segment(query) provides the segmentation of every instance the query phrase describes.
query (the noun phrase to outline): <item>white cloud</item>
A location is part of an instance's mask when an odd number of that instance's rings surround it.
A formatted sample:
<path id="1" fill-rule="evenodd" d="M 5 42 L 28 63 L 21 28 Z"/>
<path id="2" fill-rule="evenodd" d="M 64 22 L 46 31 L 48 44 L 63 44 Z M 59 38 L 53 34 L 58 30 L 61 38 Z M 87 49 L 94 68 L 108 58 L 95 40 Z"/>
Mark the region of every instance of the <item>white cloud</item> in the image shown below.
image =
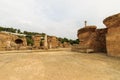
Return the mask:
<path id="1" fill-rule="evenodd" d="M 19 29 L 30 31 L 44 32 L 50 35 L 54 35 L 62 37 L 74 38 L 74 39 L 78 37 L 76 37 L 77 31 L 78 29 L 84 26 L 84 20 L 87 20 L 89 25 L 96 25 L 99 27 L 105 27 L 102 22 L 104 18 L 113 14 L 119 13 L 120 8 L 119 10 L 120 4 L 119 6 L 120 1 L 118 0 L 0 0 L 0 25 L 3 26 L 8 26 L 16 28 L 21 28 Z"/>

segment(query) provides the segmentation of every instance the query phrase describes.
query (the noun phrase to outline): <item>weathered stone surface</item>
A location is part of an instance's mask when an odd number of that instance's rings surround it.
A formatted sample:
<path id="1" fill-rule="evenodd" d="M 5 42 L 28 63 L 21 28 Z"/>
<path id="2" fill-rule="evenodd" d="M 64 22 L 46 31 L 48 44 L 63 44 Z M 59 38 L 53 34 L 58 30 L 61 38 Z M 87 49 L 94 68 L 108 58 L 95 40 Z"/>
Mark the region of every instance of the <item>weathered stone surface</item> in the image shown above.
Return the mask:
<path id="1" fill-rule="evenodd" d="M 34 42 L 34 43 L 33 47 L 37 49 L 41 47 L 40 46 L 41 36 L 40 35 L 36 35 L 32 37 L 32 38 Z"/>
<path id="2" fill-rule="evenodd" d="M 57 48 L 59 43 L 59 42 L 57 38 L 58 37 L 53 36 L 49 36 L 48 39 L 48 47 L 49 49 L 53 48 Z"/>
<path id="3" fill-rule="evenodd" d="M 105 19 L 104 19 L 103 23 L 105 24 L 107 28 L 116 27 L 120 26 L 120 13 L 116 14 Z"/>
<path id="4" fill-rule="evenodd" d="M 13 33 L 4 32 L 0 32 L 0 50 L 13 50 L 14 48 L 14 50 L 19 48 L 20 50 L 23 46 L 25 48 L 27 45 L 26 38 L 23 36 L 20 37 L 16 35 L 11 34 Z M 19 39 L 23 42 L 19 44 L 18 44 L 15 42 L 18 38 Z"/>
<path id="5" fill-rule="evenodd" d="M 44 41 L 44 49 L 48 49 L 48 38 L 47 40 L 48 36 L 46 35 L 45 34 Z"/>
<path id="6" fill-rule="evenodd" d="M 103 23 L 108 27 L 108 32 L 106 38 L 106 44 L 108 55 L 113 56 L 120 56 L 120 13 L 109 17 L 105 19 Z"/>
<path id="7" fill-rule="evenodd" d="M 119 44 L 120 38 L 120 13 L 118 14 L 116 14 L 105 19 L 103 22 L 107 27 L 108 28 L 100 29 L 96 29 L 96 27 L 94 26 L 86 26 L 83 28 L 78 30 L 78 38 L 80 41 L 79 45 L 73 46 L 72 49 L 73 51 L 86 52 L 88 51 L 86 50 L 94 50 L 94 52 L 107 52 L 108 55 L 113 56 L 120 56 L 120 42 Z"/>
<path id="8" fill-rule="evenodd" d="M 102 28 L 104 29 L 97 29 L 96 32 L 96 41 L 95 39 L 96 42 L 95 47 L 96 51 L 101 52 L 105 52 L 106 53 L 107 52 L 106 45 L 106 40 L 107 28 Z"/>
<path id="9" fill-rule="evenodd" d="M 63 48 L 64 46 L 62 42 L 58 41 L 58 46 L 59 48 Z"/>
<path id="10" fill-rule="evenodd" d="M 108 33 L 106 38 L 107 42 L 107 43 L 106 46 L 107 44 L 107 49 L 108 55 L 113 56 L 120 56 L 120 27 L 115 27 L 117 28 L 112 28 L 108 29 Z"/>
<path id="11" fill-rule="evenodd" d="M 78 31 L 78 39 L 80 40 L 79 47 L 80 45 L 79 49 L 84 50 L 84 52 L 87 52 L 88 49 L 91 49 L 93 53 L 94 52 L 106 52 L 106 37 L 107 29 L 96 29 L 96 26 L 87 26 L 79 30 Z"/>
<path id="12" fill-rule="evenodd" d="M 90 34 L 91 32 L 95 32 L 95 31 L 97 27 L 96 26 L 86 26 L 86 27 L 84 27 L 78 30 L 78 38 L 80 33 L 81 34 L 82 33 L 83 37 L 87 37 L 86 35 L 90 36 L 87 34 L 89 32 Z M 85 34 L 85 32 L 88 32 Z M 84 33 L 84 35 L 83 34 Z M 85 36 L 84 36 L 85 35 Z"/>
<path id="13" fill-rule="evenodd" d="M 63 45 L 64 48 L 68 48 L 72 46 L 71 45 L 69 42 L 64 42 Z"/>

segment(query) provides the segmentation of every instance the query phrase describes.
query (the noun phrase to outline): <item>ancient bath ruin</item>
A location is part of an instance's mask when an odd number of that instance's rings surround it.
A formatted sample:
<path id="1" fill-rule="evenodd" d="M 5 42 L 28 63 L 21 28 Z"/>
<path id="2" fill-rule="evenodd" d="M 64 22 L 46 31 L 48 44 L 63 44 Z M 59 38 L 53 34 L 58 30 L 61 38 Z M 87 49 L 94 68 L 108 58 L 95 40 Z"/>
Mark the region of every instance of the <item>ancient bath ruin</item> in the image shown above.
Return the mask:
<path id="1" fill-rule="evenodd" d="M 86 24 L 86 20 L 85 22 L 85 26 L 83 28 L 79 29 L 77 35 L 80 42 L 79 41 L 79 45 L 73 46 L 72 50 L 74 51 L 85 52 L 102 52 L 106 53 L 110 56 L 120 56 L 120 48 L 119 50 L 120 45 L 119 40 L 120 42 L 120 13 L 109 17 L 105 19 L 104 19 L 103 23 L 105 24 L 107 28 L 97 29 L 97 27 L 95 26 L 87 26 Z"/>

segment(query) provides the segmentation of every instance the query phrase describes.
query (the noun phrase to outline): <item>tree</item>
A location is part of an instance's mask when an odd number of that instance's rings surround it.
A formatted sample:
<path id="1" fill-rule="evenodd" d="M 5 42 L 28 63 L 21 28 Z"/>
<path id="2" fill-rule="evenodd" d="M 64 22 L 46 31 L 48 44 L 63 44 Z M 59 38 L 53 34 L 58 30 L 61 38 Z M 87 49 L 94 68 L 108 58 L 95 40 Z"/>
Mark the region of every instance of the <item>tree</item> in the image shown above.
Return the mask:
<path id="1" fill-rule="evenodd" d="M 26 36 L 27 44 L 27 45 L 31 45 L 31 47 L 34 43 L 33 38 L 32 40 L 32 36 Z"/>
<path id="2" fill-rule="evenodd" d="M 79 39 L 75 39 L 77 40 L 70 40 L 70 44 L 72 45 L 75 44 L 79 44 Z"/>
<path id="3" fill-rule="evenodd" d="M 20 28 L 19 30 L 18 28 L 17 33 L 21 33 Z"/>

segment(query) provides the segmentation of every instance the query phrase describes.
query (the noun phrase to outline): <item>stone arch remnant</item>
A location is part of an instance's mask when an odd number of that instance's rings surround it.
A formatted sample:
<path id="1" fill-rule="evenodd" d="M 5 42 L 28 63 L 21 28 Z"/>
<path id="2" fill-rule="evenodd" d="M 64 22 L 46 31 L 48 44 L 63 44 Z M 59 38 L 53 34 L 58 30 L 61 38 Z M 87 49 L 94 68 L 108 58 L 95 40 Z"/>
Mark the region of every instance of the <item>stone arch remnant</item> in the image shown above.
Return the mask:
<path id="1" fill-rule="evenodd" d="M 21 39 L 16 39 L 15 42 L 17 45 L 16 49 L 19 50 L 23 43 L 23 40 Z"/>
<path id="2" fill-rule="evenodd" d="M 20 39 L 16 39 L 15 42 L 17 44 L 22 44 L 23 42 L 24 41 Z"/>

